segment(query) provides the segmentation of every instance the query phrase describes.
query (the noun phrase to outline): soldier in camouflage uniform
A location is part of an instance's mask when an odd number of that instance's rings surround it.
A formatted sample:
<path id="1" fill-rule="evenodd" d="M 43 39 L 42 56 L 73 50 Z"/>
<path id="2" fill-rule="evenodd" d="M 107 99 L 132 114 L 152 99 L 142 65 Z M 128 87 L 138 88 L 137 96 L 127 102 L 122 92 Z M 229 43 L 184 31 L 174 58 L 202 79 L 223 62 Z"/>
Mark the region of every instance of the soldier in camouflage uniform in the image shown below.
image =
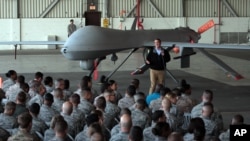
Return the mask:
<path id="1" fill-rule="evenodd" d="M 40 112 L 38 116 L 41 119 L 48 125 L 49 125 L 52 118 L 54 116 L 57 114 L 59 114 L 59 112 L 58 112 L 51 107 L 54 100 L 53 99 L 53 95 L 49 93 L 47 93 L 44 97 L 44 104 L 42 104 L 42 106 L 40 108 Z"/>
<path id="2" fill-rule="evenodd" d="M 26 107 L 26 96 L 25 92 L 21 91 L 20 91 L 17 96 L 16 99 L 16 108 L 14 114 L 15 118 L 16 117 L 22 113 L 27 112 L 28 112 L 28 109 Z"/>
<path id="3" fill-rule="evenodd" d="M 46 91 L 46 90 L 43 84 L 40 83 L 35 81 L 35 84 L 33 86 L 33 90 L 35 94 L 34 97 L 31 98 L 28 104 L 31 105 L 33 103 L 37 103 L 41 106 L 43 103 L 43 96 L 45 95 Z"/>
<path id="4" fill-rule="evenodd" d="M 4 128 L 4 129 L 9 131 L 14 128 L 17 127 L 17 123 L 16 119 L 13 115 L 16 107 L 16 104 L 15 103 L 10 101 L 11 102 L 7 102 L 5 106 L 4 113 L 1 113 L 0 116 L 0 127 Z"/>
<path id="5" fill-rule="evenodd" d="M 133 95 L 134 96 L 136 92 L 136 90 L 135 86 L 131 85 L 129 86 L 128 87 L 126 91 L 125 97 L 123 97 L 123 98 L 119 100 L 118 105 L 121 109 L 125 108 L 129 108 L 130 107 L 135 103 Z"/>
<path id="6" fill-rule="evenodd" d="M 203 105 L 201 118 L 202 118 L 205 124 L 206 134 L 206 136 L 213 137 L 218 137 L 219 132 L 217 124 L 211 119 L 211 118 L 213 111 L 213 104 L 208 102 Z"/>
<path id="7" fill-rule="evenodd" d="M 135 110 L 132 111 L 132 121 L 134 126 L 138 126 L 142 128 L 143 129 L 149 127 L 151 123 L 151 119 L 143 110 L 145 109 L 146 105 L 146 101 L 142 99 L 139 99 L 138 101 L 137 99 L 136 106 Z"/>
<path id="8" fill-rule="evenodd" d="M 115 103 L 116 101 L 116 95 L 115 95 L 113 90 L 107 90 L 104 92 L 104 96 L 106 101 L 106 105 L 105 112 L 110 114 L 113 118 L 118 118 L 121 110 Z"/>
<path id="9" fill-rule="evenodd" d="M 77 94 L 73 94 L 72 96 L 71 94 L 70 101 L 73 105 L 73 112 L 71 113 L 71 117 L 75 118 L 74 119 L 74 121 L 76 121 L 78 123 L 76 131 L 76 133 L 80 133 L 78 132 L 82 131 L 83 128 L 85 124 L 85 115 L 80 109 L 79 111 L 78 105 L 80 102 L 80 96 Z"/>
<path id="10" fill-rule="evenodd" d="M 23 75 L 19 75 L 21 76 L 18 76 L 15 84 L 9 87 L 7 91 L 6 92 L 6 98 L 10 101 L 11 101 L 15 102 L 16 100 L 16 98 L 19 92 L 23 90 L 21 88 L 20 86 L 25 83 L 25 77 Z"/>
<path id="11" fill-rule="evenodd" d="M 127 141 L 130 139 L 128 138 L 130 130 L 132 126 L 132 120 L 130 115 L 126 114 L 125 114 L 121 116 L 121 120 L 120 123 L 121 127 L 121 131 L 117 134 L 111 137 L 110 141 Z"/>
<path id="12" fill-rule="evenodd" d="M 24 113 L 18 116 L 18 120 L 19 128 L 17 133 L 8 138 L 8 141 L 40 141 L 40 139 L 36 136 L 29 133 L 32 125 L 32 116 L 28 113 Z"/>
<path id="13" fill-rule="evenodd" d="M 48 141 L 74 141 L 72 137 L 70 137 L 67 133 L 68 125 L 66 121 L 64 120 L 60 120 L 56 122 L 54 130 L 55 130 L 55 137 L 54 137 Z"/>
<path id="14" fill-rule="evenodd" d="M 61 115 L 57 114 L 58 115 L 53 116 L 50 124 L 50 128 L 48 129 L 44 132 L 44 141 L 47 141 L 51 139 L 55 136 L 55 131 L 54 130 L 56 122 L 57 122 L 61 120 L 65 120 L 64 119 Z"/>
<path id="15" fill-rule="evenodd" d="M 77 128 L 77 124 L 79 123 L 75 123 L 77 122 L 73 120 L 75 119 L 71 116 L 72 110 L 73 112 L 73 107 L 72 103 L 67 101 L 68 102 L 64 102 L 62 106 L 62 110 L 61 114 L 64 118 L 68 125 L 68 130 L 69 134 L 73 137 L 75 137 Z"/>
<path id="16" fill-rule="evenodd" d="M 236 115 L 234 115 L 233 119 L 232 117 L 231 125 L 244 125 L 244 117 L 242 115 L 238 114 Z M 230 139 L 230 129 L 226 130 L 228 131 L 223 132 L 219 135 L 219 139 L 222 141 L 229 141 Z"/>
<path id="17" fill-rule="evenodd" d="M 44 134 L 45 130 L 49 128 L 48 127 L 44 121 L 38 118 L 38 115 L 40 111 L 40 107 L 37 103 L 33 103 L 33 104 L 29 106 L 29 111 L 32 117 L 32 124 L 31 133 L 40 132 L 38 133 Z"/>
<path id="18" fill-rule="evenodd" d="M 5 93 L 9 88 L 10 86 L 14 85 L 17 78 L 17 74 L 15 70 L 10 70 L 5 74 L 8 79 L 3 81 L 2 88 Z"/>
<path id="19" fill-rule="evenodd" d="M 80 109 L 83 113 L 84 111 L 85 116 L 89 115 L 95 108 L 94 106 L 90 101 L 92 98 L 92 93 L 90 88 L 85 88 L 85 89 L 81 91 L 82 98 L 79 105 L 78 104 L 79 111 Z"/>
<path id="20" fill-rule="evenodd" d="M 53 94 L 54 98 L 54 101 L 52 105 L 52 108 L 56 110 L 57 112 L 61 112 L 62 108 L 62 106 L 64 102 L 63 98 L 64 98 L 63 94 L 63 90 L 60 88 L 56 88 L 54 91 L 54 96 Z"/>
<path id="21" fill-rule="evenodd" d="M 153 113 L 152 118 L 152 124 L 151 126 L 144 129 L 143 132 L 144 141 L 151 141 L 155 140 L 155 136 L 152 132 L 152 128 L 154 127 L 157 122 L 166 122 L 166 118 L 165 113 L 161 110 L 157 110 Z"/>

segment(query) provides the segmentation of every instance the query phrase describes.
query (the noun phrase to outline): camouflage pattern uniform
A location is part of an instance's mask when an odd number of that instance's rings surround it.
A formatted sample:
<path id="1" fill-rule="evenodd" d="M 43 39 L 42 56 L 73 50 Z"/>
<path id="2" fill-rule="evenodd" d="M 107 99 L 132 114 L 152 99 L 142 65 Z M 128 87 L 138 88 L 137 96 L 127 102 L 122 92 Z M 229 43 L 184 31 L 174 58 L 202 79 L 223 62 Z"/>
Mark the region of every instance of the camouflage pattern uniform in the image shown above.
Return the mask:
<path id="1" fill-rule="evenodd" d="M 51 120 L 54 115 L 59 114 L 59 113 L 52 108 L 44 104 L 43 103 L 40 109 L 40 112 L 38 116 L 38 118 L 39 118 L 44 121 L 47 125 L 49 125 L 48 122 L 49 124 Z"/>
<path id="2" fill-rule="evenodd" d="M 154 123 L 149 127 L 145 128 L 143 131 L 143 140 L 146 141 L 154 141 L 156 136 L 152 133 L 152 129 L 155 125 L 155 123 Z"/>
<path id="3" fill-rule="evenodd" d="M 209 136 L 218 136 L 218 132 L 216 124 L 214 121 L 208 118 L 202 117 L 201 115 L 201 117 L 204 122 L 206 131 L 206 135 Z"/>
<path id="4" fill-rule="evenodd" d="M 19 129 L 17 133 L 8 138 L 8 141 L 40 141 L 40 139 L 38 137 L 31 134 L 24 130 L 20 129 Z"/>
<path id="5" fill-rule="evenodd" d="M 40 94 L 36 94 L 35 96 L 31 98 L 28 104 L 29 104 L 29 106 L 33 104 L 34 103 L 40 104 L 39 105 L 40 107 L 43 103 L 43 98 Z"/>
<path id="6" fill-rule="evenodd" d="M 119 100 L 118 105 L 121 109 L 126 108 L 128 108 L 132 106 L 135 102 L 133 97 L 131 97 L 125 96 L 125 97 Z"/>
<path id="7" fill-rule="evenodd" d="M 230 139 L 230 131 L 229 128 L 226 132 L 222 132 L 219 136 L 219 139 L 222 141 L 229 141 Z"/>
<path id="8" fill-rule="evenodd" d="M 7 97 L 8 101 L 12 101 L 15 102 L 16 100 L 16 98 L 19 92 L 23 90 L 20 88 L 20 84 L 18 83 L 15 84 L 9 87 L 7 91 L 6 92 L 6 99 Z"/>
<path id="9" fill-rule="evenodd" d="M 86 116 L 90 114 L 91 112 L 92 111 L 96 108 L 92 105 L 93 104 L 88 101 L 84 99 L 83 98 L 78 106 L 78 109 L 82 111 L 85 115 Z"/>
<path id="10" fill-rule="evenodd" d="M 16 104 L 16 108 L 13 116 L 16 117 L 22 113 L 27 112 L 29 112 L 27 108 L 26 109 L 26 105 L 22 104 Z"/>
<path id="11" fill-rule="evenodd" d="M 112 138 L 108 141 L 129 141 L 129 137 L 128 139 L 129 134 L 127 133 L 119 132 L 119 133 L 111 137 Z"/>
<path id="12" fill-rule="evenodd" d="M 157 98 L 159 99 L 152 100 L 150 103 L 149 107 L 151 110 L 153 114 L 155 111 L 160 109 L 161 108 L 162 100 L 161 98 Z"/>
<path id="13" fill-rule="evenodd" d="M 114 126 L 111 131 L 111 136 L 115 136 L 114 135 L 119 133 L 121 131 L 121 127 L 120 124 L 118 124 Z"/>
<path id="14" fill-rule="evenodd" d="M 45 122 L 37 117 L 34 117 L 33 115 L 32 120 L 32 124 L 31 133 L 40 132 L 38 133 L 44 134 L 44 133 L 48 127 Z"/>
<path id="15" fill-rule="evenodd" d="M 121 110 L 118 106 L 108 101 L 107 100 L 106 105 L 105 112 L 109 114 L 114 118 L 118 118 Z"/>
<path id="16" fill-rule="evenodd" d="M 68 133 L 73 137 L 75 137 L 76 133 L 76 127 L 77 123 L 75 122 L 73 117 L 71 115 L 67 115 L 63 113 L 60 114 L 65 118 L 63 119 L 67 122 L 68 126 Z"/>
<path id="17" fill-rule="evenodd" d="M 142 128 L 143 129 L 150 126 L 151 122 L 151 120 L 149 116 L 144 112 L 138 109 L 136 109 L 132 111 L 132 116 L 131 114 L 133 126 L 138 126 Z"/>
<path id="18" fill-rule="evenodd" d="M 178 100 L 176 104 L 177 105 L 177 109 L 181 112 L 183 113 L 188 112 L 186 113 L 191 113 L 191 111 L 193 107 L 195 104 L 195 102 L 190 98 L 191 97 L 184 94 L 182 94 L 180 98 Z"/>
<path id="19" fill-rule="evenodd" d="M 76 134 L 83 130 L 83 128 L 85 124 L 85 114 L 81 111 L 77 108 L 79 107 L 73 107 L 73 112 L 71 113 L 71 117 L 73 117 L 74 121 L 76 121 L 77 124 L 76 127 L 77 125 L 76 130 Z"/>
<path id="20" fill-rule="evenodd" d="M 75 141 L 68 136 L 64 137 L 66 138 L 62 138 L 54 137 L 48 141 Z"/>
<path id="21" fill-rule="evenodd" d="M 4 128 L 5 130 L 9 129 L 13 129 L 13 128 L 17 127 L 17 121 L 15 117 L 13 116 L 9 116 L 3 113 L 1 113 L 0 116 L 0 127 Z"/>
<path id="22" fill-rule="evenodd" d="M 55 133 L 53 129 L 51 128 L 47 129 L 44 133 L 44 141 L 47 141 L 51 139 L 55 136 Z"/>
<path id="23" fill-rule="evenodd" d="M 89 128 L 85 128 L 85 129 L 76 135 L 75 140 L 76 141 L 90 141 L 90 139 L 87 135 L 87 129 Z"/>
<path id="24" fill-rule="evenodd" d="M 6 141 L 10 136 L 10 133 L 6 130 L 0 127 L 0 141 L 2 138 L 2 141 Z"/>
<path id="25" fill-rule="evenodd" d="M 58 112 L 61 112 L 63 103 L 64 103 L 64 101 L 60 99 L 56 98 L 54 98 L 54 103 L 53 101 L 52 108 L 54 109 Z"/>
<path id="26" fill-rule="evenodd" d="M 9 88 L 11 86 L 15 84 L 15 81 L 11 80 L 13 79 L 8 78 L 7 80 L 3 81 L 2 88 L 5 93 Z"/>

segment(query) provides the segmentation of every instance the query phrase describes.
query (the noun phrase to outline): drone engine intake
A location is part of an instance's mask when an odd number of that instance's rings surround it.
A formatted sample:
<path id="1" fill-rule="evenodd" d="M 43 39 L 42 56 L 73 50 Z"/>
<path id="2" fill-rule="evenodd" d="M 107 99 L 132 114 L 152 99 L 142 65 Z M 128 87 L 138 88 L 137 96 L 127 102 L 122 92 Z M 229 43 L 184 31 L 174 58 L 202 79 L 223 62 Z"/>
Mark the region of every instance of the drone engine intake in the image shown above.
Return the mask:
<path id="1" fill-rule="evenodd" d="M 86 60 L 81 60 L 80 63 L 80 67 L 84 70 L 92 70 L 94 67 L 94 60 L 90 59 Z"/>

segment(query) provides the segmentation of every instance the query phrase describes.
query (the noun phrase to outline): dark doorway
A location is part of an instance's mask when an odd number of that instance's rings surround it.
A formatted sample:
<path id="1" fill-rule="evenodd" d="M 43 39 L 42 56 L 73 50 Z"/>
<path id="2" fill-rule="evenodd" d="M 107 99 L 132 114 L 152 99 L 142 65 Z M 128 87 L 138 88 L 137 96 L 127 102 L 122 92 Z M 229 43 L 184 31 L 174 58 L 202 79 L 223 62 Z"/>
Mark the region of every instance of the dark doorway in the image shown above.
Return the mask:
<path id="1" fill-rule="evenodd" d="M 90 25 L 102 26 L 101 25 L 101 12 L 93 11 L 87 11 L 89 12 L 85 12 L 85 26 Z"/>

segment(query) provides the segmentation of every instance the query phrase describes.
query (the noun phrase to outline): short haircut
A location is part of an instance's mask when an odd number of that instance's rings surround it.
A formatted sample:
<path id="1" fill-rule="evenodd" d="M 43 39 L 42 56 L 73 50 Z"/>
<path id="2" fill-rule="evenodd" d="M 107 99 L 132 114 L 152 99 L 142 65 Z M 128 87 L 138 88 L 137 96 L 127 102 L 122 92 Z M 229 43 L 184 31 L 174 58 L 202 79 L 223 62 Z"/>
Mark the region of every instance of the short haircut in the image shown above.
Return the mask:
<path id="1" fill-rule="evenodd" d="M 136 101 L 136 104 L 139 109 L 145 109 L 147 105 L 146 101 L 144 99 L 140 99 Z"/>
<path id="2" fill-rule="evenodd" d="M 157 136 L 162 136 L 165 131 L 170 131 L 171 130 L 169 124 L 166 122 L 157 122 L 156 124 L 152 129 L 152 133 Z"/>
<path id="3" fill-rule="evenodd" d="M 131 116 L 131 110 L 128 108 L 123 108 L 122 110 L 121 108 L 120 116 L 121 116 L 125 114 L 127 114 Z"/>
<path id="4" fill-rule="evenodd" d="M 152 120 L 156 123 L 159 119 L 160 118 L 164 116 L 165 115 L 164 111 L 160 110 L 156 110 L 153 114 L 152 116 Z"/>
<path id="5" fill-rule="evenodd" d="M 74 22 L 73 18 L 72 20 L 71 18 L 70 22 Z"/>
<path id="6" fill-rule="evenodd" d="M 16 103 L 15 103 L 11 101 L 10 101 L 8 102 L 7 102 L 5 106 L 5 110 L 9 111 L 10 110 L 15 110 L 16 106 Z"/>
<path id="7" fill-rule="evenodd" d="M 45 85 L 49 85 L 51 82 L 53 85 L 53 78 L 51 76 L 47 76 L 46 78 L 45 76 L 44 83 Z"/>
<path id="8" fill-rule="evenodd" d="M 127 94 L 130 96 L 134 96 L 136 92 L 136 89 L 134 85 L 129 85 L 127 88 Z"/>
<path id="9" fill-rule="evenodd" d="M 161 89 L 163 89 L 165 87 L 161 84 L 157 84 L 155 88 L 154 92 L 159 93 L 160 93 Z"/>
<path id="10" fill-rule="evenodd" d="M 243 124 L 244 122 L 244 117 L 242 115 L 238 114 L 236 114 L 236 116 L 235 114 L 233 118 L 238 124 L 241 123 Z"/>
<path id="11" fill-rule="evenodd" d="M 99 121 L 99 117 L 98 114 L 94 113 L 91 114 L 86 117 L 86 123 L 88 127 L 93 123 L 98 122 Z"/>
<path id="12" fill-rule="evenodd" d="M 201 119 L 203 118 L 197 117 L 196 118 L 192 118 L 190 121 L 190 123 L 187 130 L 189 134 L 190 132 L 191 134 L 195 132 L 193 131 L 198 128 L 205 128 L 205 124 L 203 120 Z"/>
<path id="13" fill-rule="evenodd" d="M 70 96 L 70 101 L 74 104 L 79 104 L 80 102 L 80 96 L 78 94 L 74 94 Z"/>
<path id="14" fill-rule="evenodd" d="M 46 93 L 44 97 L 44 100 L 52 102 L 54 102 L 54 99 L 52 94 L 50 93 Z"/>
<path id="15" fill-rule="evenodd" d="M 39 114 L 40 110 L 40 105 L 37 103 L 32 103 L 29 107 L 29 111 L 34 114 L 37 115 Z"/>
<path id="16" fill-rule="evenodd" d="M 102 96 L 98 98 L 97 99 L 95 103 L 95 105 L 97 108 L 104 109 L 106 108 L 106 101 L 104 97 Z"/>
<path id="17" fill-rule="evenodd" d="M 161 44 L 161 40 L 162 39 L 158 38 L 153 39 L 156 40 L 160 42 Z"/>
<path id="18" fill-rule="evenodd" d="M 27 112 L 23 113 L 18 116 L 18 121 L 19 127 L 24 128 L 28 128 L 30 124 L 32 121 L 32 116 Z"/>
<path id="19" fill-rule="evenodd" d="M 65 119 L 64 118 L 64 117 L 58 114 L 56 116 L 55 114 L 52 118 L 51 123 L 50 121 L 50 126 L 53 130 L 54 129 L 57 122 Z"/>
<path id="20" fill-rule="evenodd" d="M 81 80 L 80 85 L 81 89 L 83 89 L 90 86 L 87 85 L 89 84 L 87 83 L 91 82 L 91 77 L 87 76 L 83 76 L 83 78 Z"/>
<path id="21" fill-rule="evenodd" d="M 24 83 L 20 85 L 20 88 L 23 90 L 29 90 L 30 87 L 28 83 Z"/>
<path id="22" fill-rule="evenodd" d="M 57 132 L 61 133 L 65 132 L 68 128 L 68 126 L 67 122 L 63 119 L 64 120 L 60 120 L 56 122 L 54 130 Z"/>
<path id="23" fill-rule="evenodd" d="M 137 126 L 133 126 L 130 131 L 129 136 L 129 137 L 131 140 L 132 141 L 142 141 L 143 139 L 143 131 L 141 127 Z"/>
<path id="24" fill-rule="evenodd" d="M 109 83 L 105 82 L 103 83 L 102 83 L 100 88 L 100 92 L 103 93 L 107 90 L 109 89 L 110 85 Z"/>
<path id="25" fill-rule="evenodd" d="M 140 83 L 139 79 L 134 78 L 133 80 L 132 78 L 131 84 L 135 86 L 137 88 L 140 84 Z"/>
<path id="26" fill-rule="evenodd" d="M 20 91 L 17 96 L 16 98 L 19 102 L 24 103 L 26 102 L 26 93 L 24 91 Z"/>
<path id="27" fill-rule="evenodd" d="M 19 82 L 21 84 L 25 83 L 25 77 L 23 75 L 19 75 L 17 78 L 17 82 Z"/>

